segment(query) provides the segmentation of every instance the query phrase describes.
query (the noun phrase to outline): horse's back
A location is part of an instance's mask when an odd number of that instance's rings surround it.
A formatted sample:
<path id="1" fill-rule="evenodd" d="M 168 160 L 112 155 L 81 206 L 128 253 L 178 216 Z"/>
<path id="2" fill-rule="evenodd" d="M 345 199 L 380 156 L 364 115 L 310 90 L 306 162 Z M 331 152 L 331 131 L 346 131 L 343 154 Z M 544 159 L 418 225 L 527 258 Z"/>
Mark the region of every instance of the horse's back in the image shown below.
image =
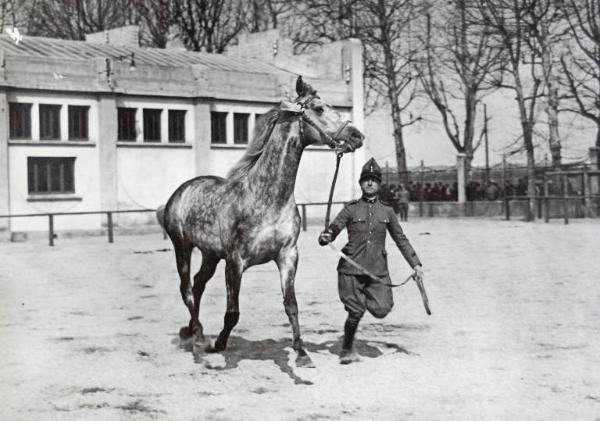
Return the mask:
<path id="1" fill-rule="evenodd" d="M 185 182 L 178 187 L 167 202 L 163 215 L 166 231 L 175 224 L 179 225 L 185 221 L 191 213 L 199 213 L 201 209 L 209 207 L 209 205 L 215 203 L 215 198 L 218 194 L 216 190 L 225 183 L 225 178 L 214 176 L 200 176 Z"/>

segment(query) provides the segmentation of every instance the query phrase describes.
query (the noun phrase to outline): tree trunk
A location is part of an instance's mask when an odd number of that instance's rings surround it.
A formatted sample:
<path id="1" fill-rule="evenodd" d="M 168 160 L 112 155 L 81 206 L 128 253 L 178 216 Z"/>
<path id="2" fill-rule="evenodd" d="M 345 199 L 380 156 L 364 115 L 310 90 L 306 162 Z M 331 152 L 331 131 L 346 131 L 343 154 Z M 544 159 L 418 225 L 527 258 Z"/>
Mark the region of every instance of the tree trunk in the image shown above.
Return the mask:
<path id="1" fill-rule="evenodd" d="M 600 170 L 600 119 L 596 121 L 597 125 L 597 129 L 595 147 L 599 149 L 596 150 L 597 156 L 596 160 L 597 164 L 597 169 Z"/>
<path id="2" fill-rule="evenodd" d="M 548 123 L 549 135 L 548 140 L 552 158 L 552 163 L 554 167 L 560 167 L 561 163 L 561 144 L 558 129 L 559 125 L 558 120 L 558 109 L 559 105 L 558 94 L 558 81 L 554 74 L 553 63 L 553 58 L 552 47 L 547 23 L 543 21 L 540 24 L 542 35 L 540 40 L 541 48 L 542 71 L 547 90 L 547 104 L 546 111 L 548 119 Z"/>
<path id="3" fill-rule="evenodd" d="M 399 178 L 404 185 L 408 185 L 409 178 L 407 169 L 406 158 L 406 153 L 404 145 L 402 122 L 398 104 L 392 104 L 392 113 L 391 113 L 394 131 L 393 132 L 395 146 L 396 158 L 397 171 L 399 175 Z"/>
<path id="4" fill-rule="evenodd" d="M 529 123 L 524 131 L 524 135 L 526 151 L 527 161 L 528 190 L 528 197 L 533 198 L 535 195 L 535 167 L 534 148 L 532 139 L 533 137 L 533 125 Z M 530 222 L 533 218 L 534 212 L 533 207 L 535 203 L 534 199 L 527 200 L 525 220 Z"/>

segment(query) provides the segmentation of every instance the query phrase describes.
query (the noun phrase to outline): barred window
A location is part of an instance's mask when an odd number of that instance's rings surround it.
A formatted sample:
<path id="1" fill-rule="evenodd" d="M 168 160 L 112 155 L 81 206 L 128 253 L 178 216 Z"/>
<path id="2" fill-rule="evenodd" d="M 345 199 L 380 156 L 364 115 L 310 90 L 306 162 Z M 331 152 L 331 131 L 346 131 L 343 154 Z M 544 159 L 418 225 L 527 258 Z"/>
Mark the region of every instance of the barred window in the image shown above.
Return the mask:
<path id="1" fill-rule="evenodd" d="M 68 106 L 69 136 L 69 140 L 88 140 L 88 118 L 89 106 Z"/>
<path id="2" fill-rule="evenodd" d="M 118 107 L 118 141 L 135 141 L 137 137 L 136 128 L 136 108 L 130 108 Z"/>
<path id="3" fill-rule="evenodd" d="M 43 193 L 49 194 L 74 193 L 74 169 L 75 157 L 27 157 L 28 177 L 28 191 L 30 194 Z"/>
<path id="4" fill-rule="evenodd" d="M 234 143 L 239 144 L 248 144 L 248 130 L 249 114 L 245 113 L 234 113 Z"/>
<path id="5" fill-rule="evenodd" d="M 9 105 L 9 116 L 10 138 L 15 139 L 31 139 L 31 110 L 32 104 L 28 103 L 17 103 L 11 102 Z"/>
<path id="6" fill-rule="evenodd" d="M 185 142 L 185 122 L 186 110 L 169 110 L 169 142 L 176 143 L 181 143 Z"/>
<path id="7" fill-rule="evenodd" d="M 39 104 L 39 119 L 40 139 L 45 140 L 60 140 L 61 136 L 60 125 L 60 115 L 61 105 Z"/>
<path id="8" fill-rule="evenodd" d="M 143 109 L 143 122 L 144 138 L 144 142 L 161 142 L 161 117 L 162 109 Z"/>
<path id="9" fill-rule="evenodd" d="M 213 143 L 222 144 L 226 143 L 227 136 L 226 133 L 226 122 L 227 112 L 211 112 L 211 142 Z"/>

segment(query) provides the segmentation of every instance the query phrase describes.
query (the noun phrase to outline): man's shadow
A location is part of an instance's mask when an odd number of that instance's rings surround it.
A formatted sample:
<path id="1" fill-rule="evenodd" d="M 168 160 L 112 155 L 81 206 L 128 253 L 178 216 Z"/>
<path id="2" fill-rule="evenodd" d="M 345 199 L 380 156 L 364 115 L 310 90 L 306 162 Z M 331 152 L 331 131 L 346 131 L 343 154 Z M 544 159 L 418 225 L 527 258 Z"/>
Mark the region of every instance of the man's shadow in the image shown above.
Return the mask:
<path id="1" fill-rule="evenodd" d="M 227 350 L 221 353 L 225 361 L 225 366 L 213 366 L 205 358 L 211 354 L 205 352 L 206 342 L 197 341 L 193 338 L 185 339 L 175 338 L 172 343 L 193 354 L 194 362 L 204 364 L 208 369 L 223 370 L 235 369 L 242 360 L 273 361 L 283 373 L 287 374 L 296 384 L 314 384 L 300 377 L 294 373 L 294 367 L 289 364 L 290 356 L 288 351 L 292 345 L 291 338 L 268 339 L 253 341 L 232 335 L 229 339 Z M 410 354 L 410 352 L 400 345 L 391 342 L 356 340 L 354 344 L 354 349 L 362 358 L 377 358 L 385 354 L 381 349 L 387 349 L 394 353 Z M 321 343 L 303 342 L 305 349 L 311 353 L 323 351 L 329 352 L 337 357 L 341 352 L 342 336 L 336 340 L 331 340 Z M 215 339 L 206 337 L 206 341 Z"/>

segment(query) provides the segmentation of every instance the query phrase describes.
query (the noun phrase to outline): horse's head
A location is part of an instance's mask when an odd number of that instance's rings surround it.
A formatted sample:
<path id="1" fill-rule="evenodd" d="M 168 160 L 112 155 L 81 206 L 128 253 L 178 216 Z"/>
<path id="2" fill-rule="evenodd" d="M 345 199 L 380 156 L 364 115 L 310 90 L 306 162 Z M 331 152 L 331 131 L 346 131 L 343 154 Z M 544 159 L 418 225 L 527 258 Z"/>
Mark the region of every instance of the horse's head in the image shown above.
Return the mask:
<path id="1" fill-rule="evenodd" d="M 351 152 L 361 147 L 363 142 L 364 136 L 351 122 L 343 119 L 340 114 L 318 96 L 316 90 L 302 80 L 301 76 L 299 76 L 296 83 L 296 90 L 298 97 L 295 102 L 297 106 L 299 106 L 302 117 L 301 128 L 303 137 L 303 141 L 306 145 L 313 144 L 324 144 L 341 152 Z"/>

